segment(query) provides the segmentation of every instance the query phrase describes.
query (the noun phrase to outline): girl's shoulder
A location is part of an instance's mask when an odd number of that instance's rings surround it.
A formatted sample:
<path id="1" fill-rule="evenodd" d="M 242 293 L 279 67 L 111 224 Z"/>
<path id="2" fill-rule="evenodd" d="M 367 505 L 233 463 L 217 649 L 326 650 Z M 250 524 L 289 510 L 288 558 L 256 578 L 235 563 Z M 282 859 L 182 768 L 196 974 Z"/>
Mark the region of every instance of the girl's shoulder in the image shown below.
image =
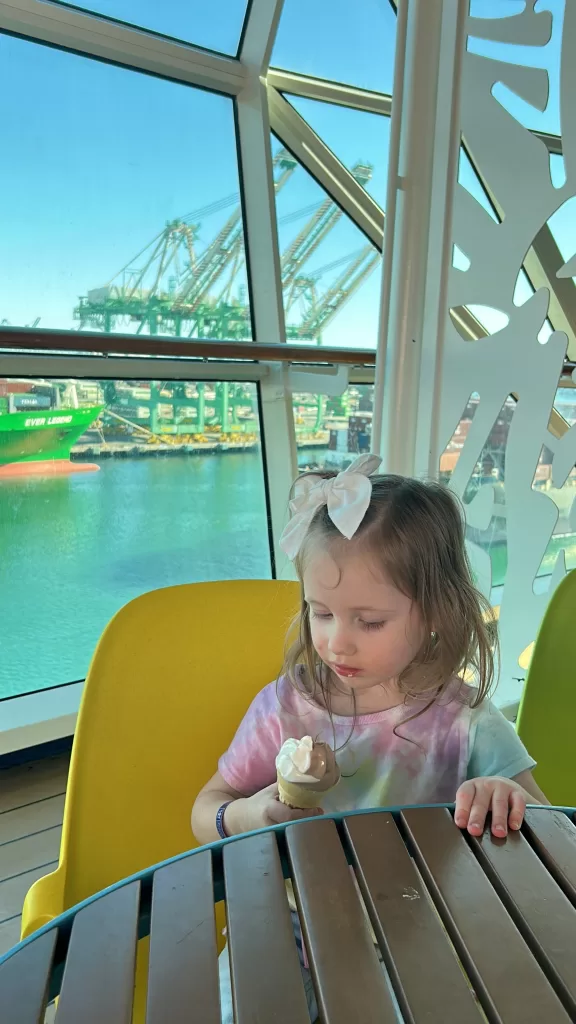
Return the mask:
<path id="1" fill-rule="evenodd" d="M 309 703 L 303 691 L 304 685 L 300 691 L 298 680 L 292 680 L 286 675 L 282 675 L 267 685 L 255 697 L 251 706 L 252 710 L 263 716 L 278 715 L 284 711 L 293 714 L 302 712 L 303 706 L 309 707 Z"/>
<path id="2" fill-rule="evenodd" d="M 292 678 L 285 674 L 279 677 L 275 686 L 277 700 L 280 704 L 281 708 L 291 713 L 301 714 L 304 707 L 310 709 L 311 700 L 307 693 L 304 678 L 304 666 L 299 665 L 296 669 L 295 677 Z"/>
<path id="3" fill-rule="evenodd" d="M 468 708 L 473 708 L 477 702 L 478 696 L 478 691 L 477 687 L 466 682 L 460 676 L 454 676 L 445 689 L 440 699 L 440 703 L 448 706 L 452 705 Z"/>

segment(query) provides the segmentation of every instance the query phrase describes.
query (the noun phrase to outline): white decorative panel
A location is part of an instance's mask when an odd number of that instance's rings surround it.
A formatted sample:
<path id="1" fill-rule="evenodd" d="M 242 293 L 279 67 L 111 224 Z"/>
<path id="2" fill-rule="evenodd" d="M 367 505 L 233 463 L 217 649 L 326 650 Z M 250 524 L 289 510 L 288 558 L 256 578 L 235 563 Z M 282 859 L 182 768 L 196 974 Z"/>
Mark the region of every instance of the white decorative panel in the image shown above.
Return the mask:
<path id="1" fill-rule="evenodd" d="M 454 215 L 455 254 L 449 289 L 449 308 L 471 307 L 492 334 L 465 342 L 448 315 L 441 420 L 441 447 L 458 453 L 450 484 L 466 504 L 470 552 L 480 584 L 499 606 L 502 650 L 500 701 L 518 697 L 524 675 L 517 658 L 534 639 L 548 599 L 567 568 L 561 545 L 553 566 L 542 572 L 542 562 L 559 515 L 559 498 L 571 531 L 576 530 L 576 504 L 570 509 L 576 457 L 576 426 L 557 439 L 548 427 L 569 338 L 565 332 L 547 329 L 546 320 L 554 315 L 549 288 L 539 287 L 533 294 L 521 274 L 523 265 L 541 231 L 576 193 L 576 0 L 544 3 L 528 0 L 522 13 L 496 19 L 469 18 L 469 49 L 464 60 L 462 104 L 462 140 L 494 205 L 496 217 L 462 185 L 458 185 Z M 561 61 L 559 110 L 565 177 L 557 172 L 552 180 L 550 155 L 546 144 L 517 119 L 540 125 L 538 112 L 548 111 L 553 116 L 549 68 L 554 60 Z M 562 282 L 564 309 L 575 302 L 572 274 L 576 272 L 574 250 L 553 267 L 552 283 Z M 551 473 L 554 497 L 536 474 L 544 446 L 552 452 Z M 496 429 L 499 433 L 500 464 L 486 456 L 486 442 Z M 457 445 L 457 429 L 466 406 L 473 411 Z M 565 215 L 574 218 L 574 244 L 576 251 L 576 217 L 566 208 Z M 526 66 L 517 66 L 518 53 L 525 54 Z"/>

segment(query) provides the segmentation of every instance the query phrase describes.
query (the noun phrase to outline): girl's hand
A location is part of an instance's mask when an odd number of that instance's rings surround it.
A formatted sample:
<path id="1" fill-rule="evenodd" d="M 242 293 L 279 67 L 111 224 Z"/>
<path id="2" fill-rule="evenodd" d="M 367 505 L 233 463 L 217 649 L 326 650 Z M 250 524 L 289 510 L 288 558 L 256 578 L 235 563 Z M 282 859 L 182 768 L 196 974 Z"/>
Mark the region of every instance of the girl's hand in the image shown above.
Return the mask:
<path id="1" fill-rule="evenodd" d="M 527 802 L 532 799 L 525 789 L 513 780 L 499 777 L 485 777 L 470 780 L 461 785 L 456 795 L 455 822 L 458 827 L 465 829 L 472 835 L 479 836 L 483 834 L 486 818 L 489 811 L 492 815 L 491 830 L 493 835 L 501 838 L 507 835 L 508 826 L 515 831 L 521 828 Z"/>
<path id="2" fill-rule="evenodd" d="M 259 829 L 282 823 L 286 823 L 323 814 L 322 809 L 293 809 L 281 803 L 278 797 L 278 787 L 275 783 L 251 797 L 234 800 L 225 811 L 224 826 L 228 835 L 234 835 Z"/>

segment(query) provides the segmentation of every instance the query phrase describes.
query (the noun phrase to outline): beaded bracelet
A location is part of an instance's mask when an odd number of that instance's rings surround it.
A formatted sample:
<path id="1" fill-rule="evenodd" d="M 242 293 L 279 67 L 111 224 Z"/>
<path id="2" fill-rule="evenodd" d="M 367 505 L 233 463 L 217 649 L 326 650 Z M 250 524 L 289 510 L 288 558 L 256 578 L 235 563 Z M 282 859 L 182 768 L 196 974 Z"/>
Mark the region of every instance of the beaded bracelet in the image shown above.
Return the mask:
<path id="1" fill-rule="evenodd" d="M 219 835 L 223 840 L 229 837 L 225 829 L 224 822 L 224 815 L 227 808 L 232 801 L 228 801 L 221 806 L 218 810 L 216 816 L 216 828 Z"/>

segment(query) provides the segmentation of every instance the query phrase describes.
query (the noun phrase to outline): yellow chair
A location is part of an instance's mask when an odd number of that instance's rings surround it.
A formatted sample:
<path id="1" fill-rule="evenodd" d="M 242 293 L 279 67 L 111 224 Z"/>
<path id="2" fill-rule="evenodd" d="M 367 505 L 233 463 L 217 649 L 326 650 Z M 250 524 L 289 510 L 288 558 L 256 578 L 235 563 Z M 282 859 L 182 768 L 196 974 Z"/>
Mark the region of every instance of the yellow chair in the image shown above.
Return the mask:
<path id="1" fill-rule="evenodd" d="M 576 806 L 576 768 L 574 762 L 576 727 L 576 645 L 574 641 L 574 632 L 576 621 L 576 570 L 572 570 L 560 583 L 550 601 L 540 627 L 533 651 L 517 721 L 518 734 L 538 763 L 534 773 L 539 786 L 554 805 Z"/>
<path id="2" fill-rule="evenodd" d="M 226 748 L 255 693 L 276 677 L 281 667 L 285 635 L 299 603 L 298 583 L 274 581 L 228 581 L 177 586 L 150 592 L 130 602 L 114 616 L 99 641 L 87 676 L 73 748 L 58 869 L 33 884 L 24 902 L 22 935 L 26 936 L 78 902 L 134 872 L 196 846 L 190 825 L 191 806 L 199 790 L 216 770 L 218 757 Z M 140 950 L 135 1020 L 142 1019 L 145 959 Z"/>

